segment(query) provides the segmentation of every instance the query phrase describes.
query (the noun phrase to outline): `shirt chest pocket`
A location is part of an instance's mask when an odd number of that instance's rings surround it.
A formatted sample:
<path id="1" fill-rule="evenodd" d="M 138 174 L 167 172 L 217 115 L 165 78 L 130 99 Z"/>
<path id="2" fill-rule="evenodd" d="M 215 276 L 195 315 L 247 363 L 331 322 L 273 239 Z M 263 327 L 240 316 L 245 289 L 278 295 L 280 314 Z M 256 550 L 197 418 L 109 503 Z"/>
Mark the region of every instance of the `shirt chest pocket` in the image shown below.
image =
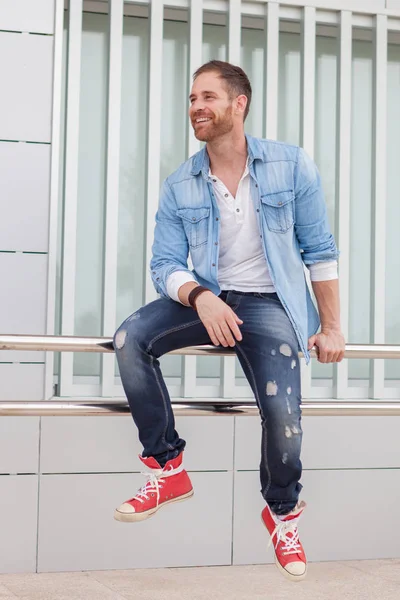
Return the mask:
<path id="1" fill-rule="evenodd" d="M 273 232 L 284 233 L 290 229 L 294 222 L 294 193 L 291 189 L 286 191 L 283 191 L 261 196 L 261 204 L 268 228 Z"/>
<path id="2" fill-rule="evenodd" d="M 182 219 L 183 226 L 191 248 L 196 248 L 208 242 L 208 234 L 210 210 L 210 207 L 201 207 L 199 208 L 186 208 L 178 209 L 176 214 Z"/>

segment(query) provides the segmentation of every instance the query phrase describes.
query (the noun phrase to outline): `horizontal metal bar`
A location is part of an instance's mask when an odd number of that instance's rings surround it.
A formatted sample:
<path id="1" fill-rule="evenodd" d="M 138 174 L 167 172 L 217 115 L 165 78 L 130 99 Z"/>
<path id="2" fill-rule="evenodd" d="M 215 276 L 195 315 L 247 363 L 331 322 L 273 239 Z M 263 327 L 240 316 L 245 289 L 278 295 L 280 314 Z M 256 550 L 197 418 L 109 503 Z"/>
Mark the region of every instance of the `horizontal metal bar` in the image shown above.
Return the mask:
<path id="1" fill-rule="evenodd" d="M 12 402 L 0 402 L 0 416 L 123 416 L 130 415 L 129 407 L 127 403 L 121 400 L 92 400 L 79 401 L 53 401 L 31 402 L 16 401 Z M 351 401 L 347 402 L 330 400 L 326 401 L 304 402 L 302 406 L 302 416 L 400 416 L 400 402 L 369 402 L 363 401 L 357 402 Z M 212 400 L 207 401 L 201 400 L 193 400 L 189 402 L 184 398 L 181 402 L 172 404 L 175 416 L 196 416 L 213 415 L 217 416 L 230 415 L 240 416 L 247 415 L 256 416 L 260 413 L 254 402 L 243 405 L 243 400 L 222 403 Z"/>
<path id="2" fill-rule="evenodd" d="M 61 352 L 113 352 L 113 345 L 112 338 L 100 337 L 54 336 L 43 336 L 11 334 L 0 334 L 0 350 L 48 351 Z M 400 359 L 400 345 L 376 344 L 347 344 L 345 352 L 345 358 L 361 358 Z M 222 347 L 205 346 L 193 346 L 172 351 L 168 354 L 189 355 L 210 355 L 227 356 L 232 354 L 233 350 Z M 311 352 L 311 357 L 316 357 L 316 352 L 314 348 Z M 299 353 L 300 358 L 303 353 Z"/>

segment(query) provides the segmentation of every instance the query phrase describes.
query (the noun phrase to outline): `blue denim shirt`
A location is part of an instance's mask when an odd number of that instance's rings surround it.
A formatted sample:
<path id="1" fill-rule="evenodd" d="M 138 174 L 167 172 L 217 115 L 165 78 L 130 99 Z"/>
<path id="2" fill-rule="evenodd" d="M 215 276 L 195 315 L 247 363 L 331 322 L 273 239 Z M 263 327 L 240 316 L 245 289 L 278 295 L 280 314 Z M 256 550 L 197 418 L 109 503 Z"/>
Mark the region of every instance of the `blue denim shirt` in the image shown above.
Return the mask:
<path id="1" fill-rule="evenodd" d="M 316 166 L 302 148 L 284 143 L 254 138 L 246 134 L 251 184 L 251 194 L 257 215 L 259 231 L 272 281 L 296 333 L 301 351 L 309 362 L 308 338 L 318 330 L 320 323 L 318 313 L 312 301 L 305 277 L 304 266 L 337 259 L 339 254 L 328 224 L 326 208 L 319 174 Z M 193 274 L 198 282 L 218 295 L 221 291 L 218 282 L 218 267 L 220 216 L 209 174 L 209 158 L 205 147 L 182 165 L 164 181 L 156 221 L 152 260 L 150 265 L 152 279 L 157 292 L 163 297 L 168 297 L 166 286 L 167 279 L 175 271 L 189 271 L 187 262 L 189 250 L 193 265 Z"/>

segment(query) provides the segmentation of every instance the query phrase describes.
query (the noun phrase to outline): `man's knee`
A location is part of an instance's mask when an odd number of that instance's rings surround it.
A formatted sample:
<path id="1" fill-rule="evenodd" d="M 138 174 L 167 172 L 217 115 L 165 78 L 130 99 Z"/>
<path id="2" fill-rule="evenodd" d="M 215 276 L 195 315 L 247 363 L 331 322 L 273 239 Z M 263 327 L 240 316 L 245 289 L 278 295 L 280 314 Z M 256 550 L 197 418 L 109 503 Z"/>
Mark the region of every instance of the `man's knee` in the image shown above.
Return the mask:
<path id="1" fill-rule="evenodd" d="M 123 322 L 114 334 L 113 343 L 115 351 L 123 350 L 128 340 L 132 343 L 133 341 L 139 347 L 146 347 L 147 343 L 146 328 L 144 323 L 140 319 L 140 310 L 134 313 Z"/>

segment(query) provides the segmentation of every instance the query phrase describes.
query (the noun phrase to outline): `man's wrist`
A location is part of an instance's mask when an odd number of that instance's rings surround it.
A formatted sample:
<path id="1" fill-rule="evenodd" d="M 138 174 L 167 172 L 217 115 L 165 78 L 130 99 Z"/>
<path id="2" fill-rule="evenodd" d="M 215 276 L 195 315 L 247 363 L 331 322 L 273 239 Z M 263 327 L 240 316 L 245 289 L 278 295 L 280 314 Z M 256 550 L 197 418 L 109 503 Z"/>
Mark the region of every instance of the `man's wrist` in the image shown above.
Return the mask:
<path id="1" fill-rule="evenodd" d="M 198 286 L 191 290 L 191 291 L 188 296 L 188 302 L 191 307 L 195 310 L 196 310 L 196 302 L 199 296 L 205 292 L 210 292 L 210 290 L 204 286 L 198 285 Z"/>

